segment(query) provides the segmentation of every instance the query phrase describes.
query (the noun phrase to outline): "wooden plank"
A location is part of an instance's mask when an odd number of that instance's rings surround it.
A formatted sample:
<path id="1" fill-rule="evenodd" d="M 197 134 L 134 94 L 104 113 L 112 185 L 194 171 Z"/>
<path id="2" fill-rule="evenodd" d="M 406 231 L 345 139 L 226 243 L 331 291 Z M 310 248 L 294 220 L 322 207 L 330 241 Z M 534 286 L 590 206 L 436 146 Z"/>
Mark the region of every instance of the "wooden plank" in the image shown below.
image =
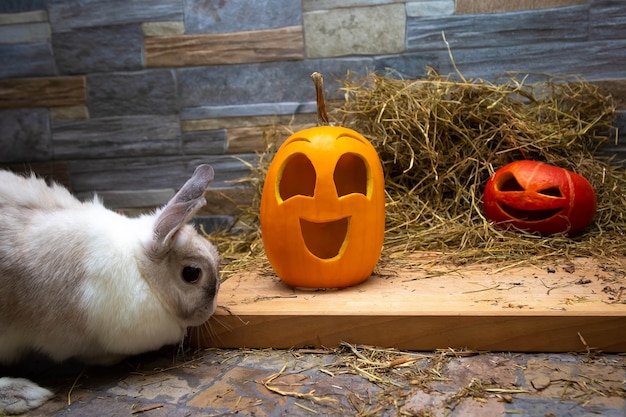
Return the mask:
<path id="1" fill-rule="evenodd" d="M 0 80 L 0 108 L 47 107 L 60 107 L 80 105 L 86 105 L 86 86 L 85 77 L 81 76 L 66 77 L 36 78 L 28 78 Z"/>
<path id="2" fill-rule="evenodd" d="M 585 4 L 589 0 L 520 0 L 516 1 L 502 0 L 456 0 L 456 8 L 455 13 L 460 14 L 495 13 L 519 10 L 537 9 L 563 7 L 572 5 Z"/>
<path id="3" fill-rule="evenodd" d="M 285 348 L 311 346 L 337 346 L 341 341 L 411 350 L 430 350 L 448 347 L 498 351 L 534 351 L 557 352 L 586 350 L 579 333 L 590 346 L 609 352 L 626 351 L 626 294 L 621 295 L 626 278 L 623 268 L 612 270 L 589 258 L 560 262 L 546 269 L 532 267 L 507 269 L 498 273 L 494 266 L 448 267 L 423 267 L 429 258 L 422 256 L 403 266 L 397 262 L 386 266 L 382 275 L 373 276 L 358 286 L 340 290 L 316 291 L 293 289 L 281 283 L 273 274 L 246 272 L 231 277 L 222 284 L 217 303 L 230 311 L 219 309 L 207 326 L 190 331 L 195 344 L 201 346 L 265 348 Z"/>
<path id="4" fill-rule="evenodd" d="M 275 29 L 215 34 L 206 34 L 152 37 L 146 37 L 144 41 L 145 59 L 145 67 L 171 67 L 262 62 L 304 59 L 304 42 L 301 25 Z"/>

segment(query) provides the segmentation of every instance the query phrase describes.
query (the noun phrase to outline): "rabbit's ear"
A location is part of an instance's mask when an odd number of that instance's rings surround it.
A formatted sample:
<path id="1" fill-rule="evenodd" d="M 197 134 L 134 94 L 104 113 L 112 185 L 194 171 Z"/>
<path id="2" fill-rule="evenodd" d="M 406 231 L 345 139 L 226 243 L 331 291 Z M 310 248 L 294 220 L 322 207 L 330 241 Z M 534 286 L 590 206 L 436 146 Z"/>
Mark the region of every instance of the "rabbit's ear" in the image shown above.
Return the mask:
<path id="1" fill-rule="evenodd" d="M 206 190 L 214 177 L 214 171 L 211 166 L 205 164 L 197 167 L 193 175 L 167 204 L 159 215 L 155 222 L 154 231 L 157 242 L 162 248 L 167 249 L 172 242 L 172 238 L 180 228 L 186 224 L 196 212 L 207 203 L 203 196 Z"/>

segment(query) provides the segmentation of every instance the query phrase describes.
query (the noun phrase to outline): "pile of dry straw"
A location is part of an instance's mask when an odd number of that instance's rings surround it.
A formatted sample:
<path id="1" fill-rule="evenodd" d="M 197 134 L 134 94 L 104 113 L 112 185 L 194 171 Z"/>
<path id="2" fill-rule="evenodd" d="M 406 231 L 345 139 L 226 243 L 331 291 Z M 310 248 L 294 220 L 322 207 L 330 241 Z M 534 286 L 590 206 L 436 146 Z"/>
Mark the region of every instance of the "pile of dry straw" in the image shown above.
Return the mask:
<path id="1" fill-rule="evenodd" d="M 387 199 L 384 259 L 415 251 L 441 251 L 441 259 L 457 262 L 532 262 L 556 257 L 591 256 L 612 260 L 626 257 L 626 176 L 624 167 L 599 152 L 601 145 L 616 139 L 618 133 L 612 125 L 615 111 L 612 97 L 601 94 L 594 85 L 579 79 L 544 76 L 542 81 L 529 82 L 520 74 L 507 74 L 493 83 L 482 80 L 467 80 L 459 73 L 445 77 L 430 69 L 425 79 L 407 80 L 373 74 L 362 76 L 349 75 L 343 82 L 343 102 L 331 112 L 331 119 L 362 134 L 370 140 L 378 150 L 385 173 Z M 596 191 L 598 204 L 596 217 L 585 233 L 575 237 L 555 236 L 547 237 L 496 228 L 483 217 L 481 198 L 484 185 L 494 171 L 509 162 L 521 159 L 542 161 L 575 171 L 588 179 Z M 237 260 L 263 258 L 258 221 L 258 197 L 237 224 L 247 232 L 214 236 L 226 257 Z M 269 146 L 249 180 L 260 193 L 266 168 L 271 160 L 280 129 L 276 129 L 268 137 Z"/>

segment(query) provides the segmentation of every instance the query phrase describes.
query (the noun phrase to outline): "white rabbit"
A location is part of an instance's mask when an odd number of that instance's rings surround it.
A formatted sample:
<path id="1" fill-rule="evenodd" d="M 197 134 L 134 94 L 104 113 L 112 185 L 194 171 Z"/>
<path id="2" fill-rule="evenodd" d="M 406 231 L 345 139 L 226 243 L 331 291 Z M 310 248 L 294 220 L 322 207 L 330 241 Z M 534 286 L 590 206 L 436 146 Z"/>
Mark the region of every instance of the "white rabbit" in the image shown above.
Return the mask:
<path id="1" fill-rule="evenodd" d="M 91 363 L 108 364 L 127 356 L 153 350 L 182 340 L 188 327 L 203 324 L 215 311 L 219 282 L 217 250 L 187 222 L 206 202 L 203 195 L 214 175 L 211 165 L 201 165 L 169 203 L 152 215 L 129 218 L 108 210 L 97 200 L 83 203 L 76 199 L 64 188 L 57 185 L 49 186 L 40 178 L 19 176 L 0 169 L 0 364 L 10 364 L 29 352 L 39 352 L 59 362 L 73 357 Z M 21 413 L 41 405 L 53 394 L 26 379 L 0 378 L 0 415 Z"/>

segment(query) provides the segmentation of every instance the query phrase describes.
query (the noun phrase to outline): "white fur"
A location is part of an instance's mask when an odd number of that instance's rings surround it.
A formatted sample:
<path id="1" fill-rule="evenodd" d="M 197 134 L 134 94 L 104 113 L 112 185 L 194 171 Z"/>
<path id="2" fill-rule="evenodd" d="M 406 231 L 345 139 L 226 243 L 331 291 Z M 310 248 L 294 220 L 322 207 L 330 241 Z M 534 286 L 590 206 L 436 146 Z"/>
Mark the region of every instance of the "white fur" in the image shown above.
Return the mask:
<path id="1" fill-rule="evenodd" d="M 4 413 L 11 414 L 20 414 L 32 409 L 40 406 L 54 395 L 52 392 L 33 383 L 27 379 L 2 377 L 0 380 L 0 410 L 4 410 Z"/>
<path id="2" fill-rule="evenodd" d="M 205 165 L 197 168 L 193 176 L 164 208 L 149 216 L 129 218 L 108 210 L 97 200 L 81 203 L 62 187 L 46 185 L 44 181 L 31 177 L 25 178 L 0 170 L 0 363 L 15 362 L 27 352 L 40 352 L 59 362 L 73 357 L 92 363 L 108 364 L 126 356 L 156 349 L 183 340 L 187 327 L 204 322 L 215 310 L 219 278 L 217 268 L 219 258 L 214 247 L 185 223 L 206 202 L 202 195 L 213 177 L 213 168 Z M 19 413 L 39 405 L 53 394 L 39 387 L 27 380 L 0 378 L 0 413 Z M 191 268 L 201 271 L 196 280 L 183 280 L 182 271 Z"/>

